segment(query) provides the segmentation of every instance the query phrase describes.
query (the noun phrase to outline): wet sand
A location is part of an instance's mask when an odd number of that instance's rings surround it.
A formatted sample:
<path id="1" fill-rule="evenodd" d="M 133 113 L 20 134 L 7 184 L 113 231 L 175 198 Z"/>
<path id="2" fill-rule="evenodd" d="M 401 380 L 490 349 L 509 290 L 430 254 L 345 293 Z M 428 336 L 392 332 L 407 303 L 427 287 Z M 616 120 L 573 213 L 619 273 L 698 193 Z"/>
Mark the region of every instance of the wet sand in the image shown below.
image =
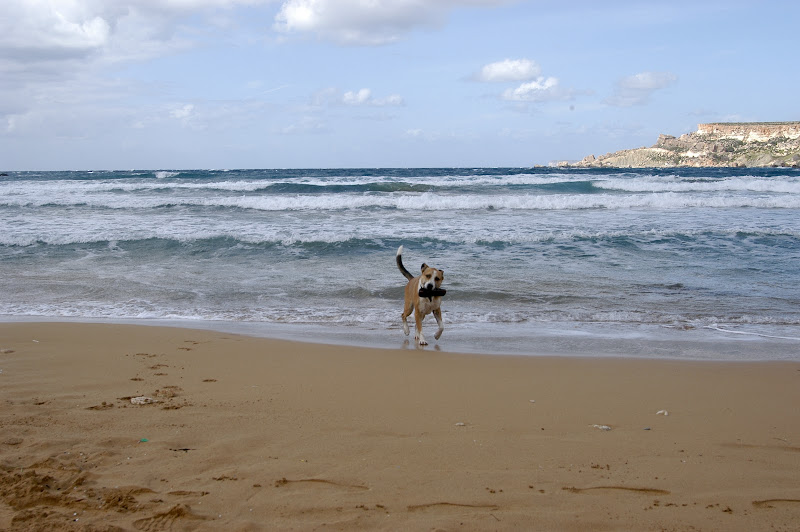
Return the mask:
<path id="1" fill-rule="evenodd" d="M 797 530 L 800 518 L 800 362 L 731 363 L 601 358 L 462 355 L 426 350 L 372 349 L 297 343 L 197 330 L 123 325 L 3 323 L 0 334 L 0 529 L 21 530 L 567 530 Z"/>

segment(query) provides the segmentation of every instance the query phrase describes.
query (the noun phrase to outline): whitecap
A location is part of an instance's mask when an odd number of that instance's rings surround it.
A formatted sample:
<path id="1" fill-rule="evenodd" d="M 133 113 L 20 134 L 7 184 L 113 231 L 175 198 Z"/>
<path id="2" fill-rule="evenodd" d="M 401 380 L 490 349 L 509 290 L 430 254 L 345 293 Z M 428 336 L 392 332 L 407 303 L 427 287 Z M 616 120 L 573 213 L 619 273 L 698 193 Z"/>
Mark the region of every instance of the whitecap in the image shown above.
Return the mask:
<path id="1" fill-rule="evenodd" d="M 171 171 L 156 171 L 154 176 L 158 179 L 162 179 L 169 178 L 177 176 L 181 172 Z"/>

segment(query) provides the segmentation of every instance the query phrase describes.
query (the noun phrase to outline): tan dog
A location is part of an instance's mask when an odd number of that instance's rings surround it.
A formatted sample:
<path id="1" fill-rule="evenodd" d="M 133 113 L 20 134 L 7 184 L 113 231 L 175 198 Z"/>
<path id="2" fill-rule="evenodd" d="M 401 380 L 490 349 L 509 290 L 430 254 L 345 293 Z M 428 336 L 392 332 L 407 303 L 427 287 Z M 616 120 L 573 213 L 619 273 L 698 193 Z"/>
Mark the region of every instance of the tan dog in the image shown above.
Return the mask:
<path id="1" fill-rule="evenodd" d="M 443 324 L 440 306 L 442 297 L 438 296 L 423 297 L 419 295 L 420 290 L 439 290 L 444 277 L 444 271 L 431 267 L 423 263 L 421 267 L 421 274 L 415 277 L 404 268 L 402 261 L 403 246 L 399 246 L 396 256 L 396 263 L 402 274 L 409 280 L 405 288 L 405 300 L 404 309 L 402 314 L 403 328 L 405 335 L 409 336 L 409 327 L 406 319 L 414 310 L 416 323 L 415 338 L 419 345 L 428 345 L 422 333 L 422 321 L 428 314 L 433 313 L 439 327 L 433 338 L 438 340 L 443 332 Z"/>

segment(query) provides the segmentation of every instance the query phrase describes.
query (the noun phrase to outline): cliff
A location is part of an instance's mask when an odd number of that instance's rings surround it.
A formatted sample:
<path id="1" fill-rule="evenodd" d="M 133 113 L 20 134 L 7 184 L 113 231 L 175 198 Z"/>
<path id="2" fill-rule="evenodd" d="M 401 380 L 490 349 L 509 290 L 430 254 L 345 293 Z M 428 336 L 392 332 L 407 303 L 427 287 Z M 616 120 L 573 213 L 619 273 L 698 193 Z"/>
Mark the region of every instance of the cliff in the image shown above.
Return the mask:
<path id="1" fill-rule="evenodd" d="M 618 151 L 597 157 L 590 155 L 576 163 L 560 162 L 557 166 L 587 167 L 800 167 L 800 122 L 762 122 L 758 123 L 719 123 L 699 124 L 697 131 L 677 137 L 661 134 L 654 146 Z"/>

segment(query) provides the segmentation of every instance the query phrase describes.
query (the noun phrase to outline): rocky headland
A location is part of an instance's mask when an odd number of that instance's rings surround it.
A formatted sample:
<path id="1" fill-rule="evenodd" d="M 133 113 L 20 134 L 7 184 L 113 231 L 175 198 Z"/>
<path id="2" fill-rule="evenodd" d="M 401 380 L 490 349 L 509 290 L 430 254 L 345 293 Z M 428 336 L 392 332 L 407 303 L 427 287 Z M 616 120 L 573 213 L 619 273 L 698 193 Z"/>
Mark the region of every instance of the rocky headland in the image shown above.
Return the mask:
<path id="1" fill-rule="evenodd" d="M 661 134 L 654 146 L 623 150 L 599 156 L 590 155 L 577 162 L 558 162 L 557 166 L 578 167 L 634 167 L 638 168 L 659 167 L 800 167 L 800 122 L 761 122 L 757 123 L 717 123 L 699 124 L 696 132 L 684 134 L 678 137 Z"/>

